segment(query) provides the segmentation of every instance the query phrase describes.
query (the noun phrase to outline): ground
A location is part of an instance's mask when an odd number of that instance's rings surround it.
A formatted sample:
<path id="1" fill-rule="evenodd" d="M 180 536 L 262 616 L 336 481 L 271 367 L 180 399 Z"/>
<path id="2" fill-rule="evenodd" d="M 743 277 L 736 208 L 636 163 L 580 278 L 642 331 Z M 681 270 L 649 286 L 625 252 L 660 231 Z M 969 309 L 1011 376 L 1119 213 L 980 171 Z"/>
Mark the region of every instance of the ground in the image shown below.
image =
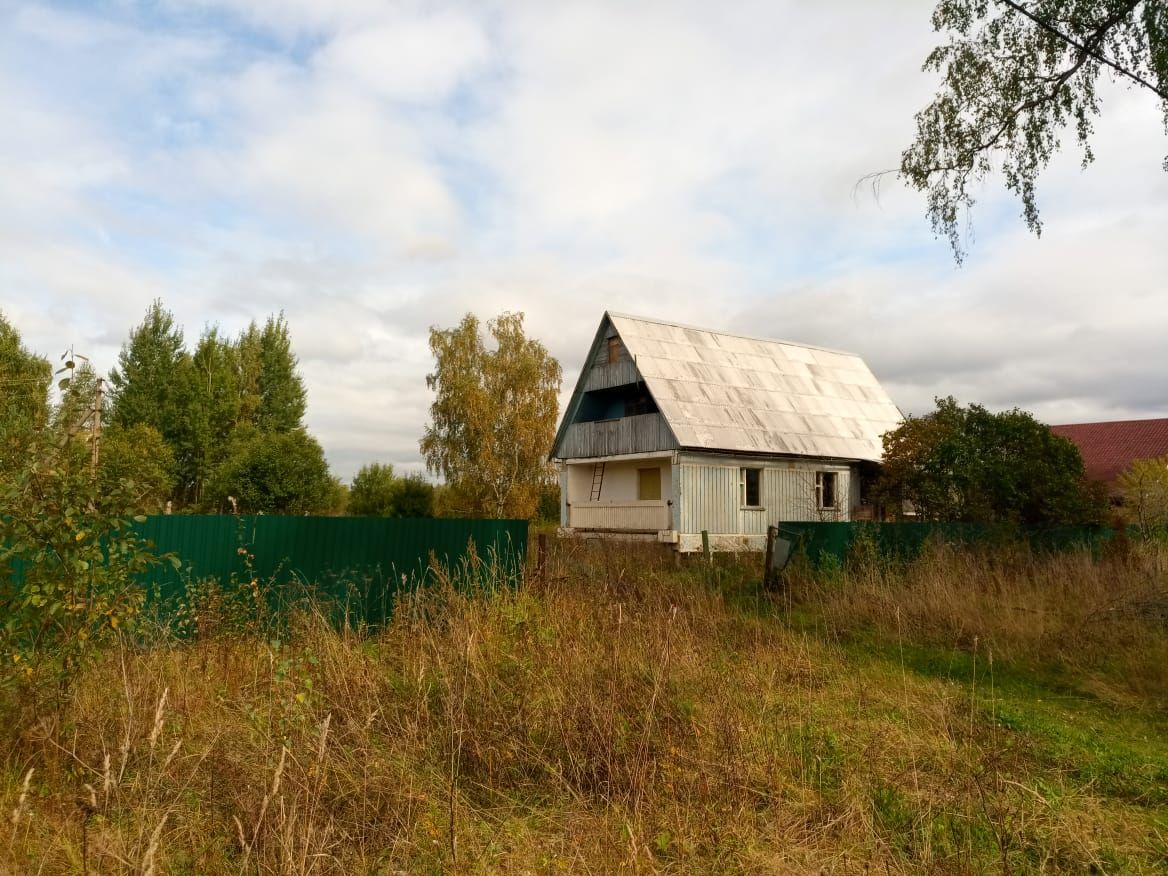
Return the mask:
<path id="1" fill-rule="evenodd" d="M 493 581 L 470 592 L 439 586 L 404 601 L 386 630 L 337 632 L 309 610 L 281 628 L 236 620 L 195 641 L 149 640 L 112 649 L 63 688 L 30 692 L 8 687 L 2 801 L 8 820 L 0 865 L 11 873 L 955 873 L 1159 873 L 1168 868 L 1168 703 L 1165 552 L 1151 546 L 1109 557 L 957 554 L 940 550 L 904 567 L 868 559 L 817 572 L 797 567 L 777 594 L 760 590 L 756 557 L 676 566 L 655 547 L 553 542 L 544 572 L 517 586 Z"/>

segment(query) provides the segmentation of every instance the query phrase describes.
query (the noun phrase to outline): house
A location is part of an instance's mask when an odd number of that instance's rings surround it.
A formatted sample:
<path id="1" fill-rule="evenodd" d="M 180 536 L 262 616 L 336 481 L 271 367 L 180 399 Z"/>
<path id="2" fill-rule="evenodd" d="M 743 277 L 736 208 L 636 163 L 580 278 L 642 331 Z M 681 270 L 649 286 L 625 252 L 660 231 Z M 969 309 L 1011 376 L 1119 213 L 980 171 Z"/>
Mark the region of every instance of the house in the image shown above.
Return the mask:
<path id="1" fill-rule="evenodd" d="M 1113 499 L 1122 493 L 1117 482 L 1118 476 L 1136 460 L 1157 458 L 1168 454 L 1168 418 L 1082 423 L 1050 426 L 1053 433 L 1069 439 L 1078 446 L 1089 479 L 1104 483 Z"/>
<path id="2" fill-rule="evenodd" d="M 858 355 L 787 342 L 750 337 L 608 312 L 601 321 L 549 455 L 560 469 L 561 523 L 566 533 L 663 541 L 687 552 L 701 549 L 704 530 L 715 550 L 762 549 L 767 527 L 780 521 L 849 520 L 864 515 L 864 482 L 882 456 L 882 434 L 900 424 L 901 413 Z"/>

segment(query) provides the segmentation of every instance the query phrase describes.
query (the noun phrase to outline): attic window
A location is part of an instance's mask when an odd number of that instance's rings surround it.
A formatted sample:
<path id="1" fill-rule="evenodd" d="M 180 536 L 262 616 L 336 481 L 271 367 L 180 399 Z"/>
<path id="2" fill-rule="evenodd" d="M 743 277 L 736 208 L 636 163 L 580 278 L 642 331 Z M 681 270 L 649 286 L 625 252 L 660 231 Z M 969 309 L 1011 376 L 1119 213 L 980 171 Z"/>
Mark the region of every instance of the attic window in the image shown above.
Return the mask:
<path id="1" fill-rule="evenodd" d="M 610 364 L 618 362 L 620 358 L 620 339 L 616 335 L 607 339 L 607 362 Z"/>
<path id="2" fill-rule="evenodd" d="M 740 468 L 740 478 L 739 482 L 740 502 L 744 507 L 760 507 L 760 492 L 761 468 Z"/>
<path id="3" fill-rule="evenodd" d="M 822 510 L 837 510 L 837 472 L 821 471 L 816 473 L 816 491 L 817 509 Z"/>

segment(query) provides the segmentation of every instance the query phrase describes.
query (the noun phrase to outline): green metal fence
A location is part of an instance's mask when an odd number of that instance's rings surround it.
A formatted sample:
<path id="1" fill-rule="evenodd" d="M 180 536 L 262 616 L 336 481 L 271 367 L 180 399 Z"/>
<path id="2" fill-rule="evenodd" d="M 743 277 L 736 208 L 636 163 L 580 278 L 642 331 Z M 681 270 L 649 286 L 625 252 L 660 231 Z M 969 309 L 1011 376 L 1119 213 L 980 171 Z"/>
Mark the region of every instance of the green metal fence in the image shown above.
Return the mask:
<path id="1" fill-rule="evenodd" d="M 171 516 L 153 516 L 133 526 L 137 534 L 153 543 L 157 552 L 174 554 L 181 561 L 179 570 L 167 562 L 153 569 L 143 582 L 163 607 L 181 604 L 192 583 L 214 578 L 222 584 L 256 581 L 272 607 L 279 608 L 285 594 L 324 596 L 350 620 L 379 624 L 392 614 L 396 594 L 404 588 L 413 588 L 449 571 L 461 584 L 484 578 L 513 580 L 520 574 L 526 557 L 528 524 L 521 520 L 338 518 L 269 516 Z"/>
<path id="2" fill-rule="evenodd" d="M 1081 548 L 1097 550 L 1116 533 L 1112 528 L 1100 526 L 1024 527 L 953 523 L 898 522 L 888 523 L 865 522 L 783 522 L 778 536 L 794 543 L 794 552 L 803 554 L 814 565 L 819 566 L 826 562 L 842 562 L 867 539 L 881 557 L 909 559 L 919 554 L 926 544 L 934 542 L 967 546 L 986 546 L 1024 543 L 1036 550 L 1053 551 Z"/>

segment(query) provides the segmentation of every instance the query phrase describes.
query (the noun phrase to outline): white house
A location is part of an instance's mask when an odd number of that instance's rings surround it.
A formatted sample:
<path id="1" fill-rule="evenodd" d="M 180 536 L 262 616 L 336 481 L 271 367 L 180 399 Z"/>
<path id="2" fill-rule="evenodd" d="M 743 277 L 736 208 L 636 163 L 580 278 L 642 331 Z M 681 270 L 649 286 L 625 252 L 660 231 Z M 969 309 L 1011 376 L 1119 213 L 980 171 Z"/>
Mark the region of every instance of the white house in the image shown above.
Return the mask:
<path id="1" fill-rule="evenodd" d="M 562 526 L 567 533 L 663 541 L 683 551 L 700 550 L 703 530 L 717 550 L 762 549 L 767 526 L 783 521 L 850 520 L 864 514 L 863 482 L 881 458 L 883 433 L 899 425 L 901 413 L 858 355 L 792 343 L 730 334 L 614 313 L 605 313 L 549 454 L 560 470 Z"/>

